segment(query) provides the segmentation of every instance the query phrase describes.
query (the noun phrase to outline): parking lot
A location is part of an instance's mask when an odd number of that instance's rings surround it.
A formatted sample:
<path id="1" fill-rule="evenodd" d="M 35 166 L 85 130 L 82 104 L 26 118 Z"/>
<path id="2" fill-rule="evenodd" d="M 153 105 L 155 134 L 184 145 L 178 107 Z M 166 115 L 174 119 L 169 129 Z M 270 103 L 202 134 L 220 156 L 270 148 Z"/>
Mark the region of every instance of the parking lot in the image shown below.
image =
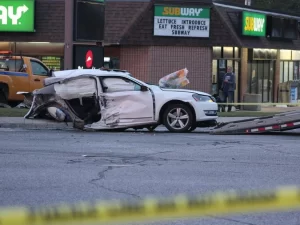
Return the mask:
<path id="1" fill-rule="evenodd" d="M 126 200 L 140 199 L 148 196 L 165 197 L 183 193 L 188 194 L 204 194 L 212 191 L 233 189 L 240 190 L 273 188 L 279 185 L 296 185 L 300 183 L 299 171 L 300 161 L 299 147 L 300 143 L 299 134 L 295 132 L 286 134 L 258 135 L 215 136 L 197 131 L 192 133 L 182 134 L 174 134 L 160 129 L 156 132 L 95 132 L 40 130 L 4 129 L 0 130 L 1 145 L 0 170 L 0 180 L 1 206 L 14 206 L 18 205 L 35 206 L 41 206 L 57 204 L 62 202 L 73 203 L 80 201 L 105 200 L 111 200 L 115 199 Z M 249 224 L 296 225 L 300 224 L 300 215 L 298 211 L 293 213 L 276 213 L 245 215 L 240 215 L 232 217 L 210 217 L 203 219 L 177 220 L 152 224 L 206 224 Z"/>

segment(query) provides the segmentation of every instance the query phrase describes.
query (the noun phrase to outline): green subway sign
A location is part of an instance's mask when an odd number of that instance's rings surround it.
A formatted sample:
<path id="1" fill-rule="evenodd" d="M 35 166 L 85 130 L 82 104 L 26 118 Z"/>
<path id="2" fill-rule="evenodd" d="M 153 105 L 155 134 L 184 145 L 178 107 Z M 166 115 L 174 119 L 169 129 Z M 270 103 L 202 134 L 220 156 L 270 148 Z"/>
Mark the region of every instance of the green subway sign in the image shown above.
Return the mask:
<path id="1" fill-rule="evenodd" d="M 242 21 L 242 34 L 246 36 L 265 36 L 266 34 L 266 15 L 264 14 L 248 12 L 243 12 Z"/>
<path id="2" fill-rule="evenodd" d="M 35 10 L 35 0 L 0 0 L 0 32 L 34 32 Z"/>
<path id="3" fill-rule="evenodd" d="M 155 16 L 168 17 L 175 17 L 194 18 L 202 18 L 209 19 L 210 17 L 210 9 L 208 8 L 199 8 L 189 7 L 191 8 L 185 7 L 181 7 L 161 6 L 155 6 Z"/>

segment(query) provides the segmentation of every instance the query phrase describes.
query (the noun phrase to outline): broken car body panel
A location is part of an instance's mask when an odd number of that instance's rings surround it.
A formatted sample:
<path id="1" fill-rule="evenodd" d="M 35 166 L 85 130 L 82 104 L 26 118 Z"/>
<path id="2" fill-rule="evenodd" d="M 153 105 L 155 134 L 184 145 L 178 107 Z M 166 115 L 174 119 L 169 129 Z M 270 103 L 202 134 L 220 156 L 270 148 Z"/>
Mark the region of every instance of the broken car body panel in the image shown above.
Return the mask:
<path id="1" fill-rule="evenodd" d="M 74 127 L 82 129 L 92 129 L 96 130 L 109 129 L 139 127 L 157 125 L 161 123 L 160 117 L 162 108 L 171 101 L 178 101 L 186 103 L 193 107 L 197 120 L 215 120 L 217 116 L 206 116 L 204 110 L 217 110 L 217 105 L 214 101 L 198 102 L 192 97 L 193 93 L 210 98 L 210 94 L 183 89 L 170 89 L 148 84 L 136 79 L 125 72 L 108 71 L 91 69 L 82 69 L 77 70 L 57 71 L 53 73 L 54 77 L 44 79 L 45 87 L 33 92 L 33 99 L 30 110 L 25 116 L 25 118 L 35 118 L 43 114 L 58 121 L 73 122 Z"/>

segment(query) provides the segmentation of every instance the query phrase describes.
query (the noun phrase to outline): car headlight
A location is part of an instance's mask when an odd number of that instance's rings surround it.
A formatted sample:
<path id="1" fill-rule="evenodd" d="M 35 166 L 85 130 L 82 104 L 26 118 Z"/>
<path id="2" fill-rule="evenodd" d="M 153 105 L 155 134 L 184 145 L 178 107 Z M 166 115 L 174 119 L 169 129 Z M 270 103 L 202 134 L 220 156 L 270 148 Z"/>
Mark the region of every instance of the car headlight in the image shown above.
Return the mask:
<path id="1" fill-rule="evenodd" d="M 191 96 L 196 100 L 194 101 L 203 102 L 215 102 L 215 99 L 214 98 L 210 96 L 202 95 L 196 93 Z"/>

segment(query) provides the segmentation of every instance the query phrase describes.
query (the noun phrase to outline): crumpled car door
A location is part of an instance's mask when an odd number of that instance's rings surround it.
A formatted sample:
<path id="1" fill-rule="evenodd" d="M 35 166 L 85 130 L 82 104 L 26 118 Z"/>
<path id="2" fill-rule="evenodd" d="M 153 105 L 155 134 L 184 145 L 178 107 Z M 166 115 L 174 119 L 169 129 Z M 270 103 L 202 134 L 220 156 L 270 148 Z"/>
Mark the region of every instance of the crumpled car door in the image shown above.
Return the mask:
<path id="1" fill-rule="evenodd" d="M 91 115 L 100 112 L 98 89 L 99 87 L 101 92 L 101 87 L 97 83 L 97 79 L 89 77 L 82 77 L 78 79 L 71 79 L 66 81 L 62 83 L 55 83 L 54 86 L 55 93 L 63 99 L 65 100 L 68 105 L 73 111 L 80 119 L 84 120 Z"/>
<path id="2" fill-rule="evenodd" d="M 97 129 L 105 129 L 114 128 L 131 127 L 141 125 L 150 124 L 154 123 L 154 97 L 150 89 L 148 90 L 141 90 L 141 85 L 134 82 L 129 79 L 122 77 L 106 77 L 102 79 L 102 83 L 104 92 L 101 95 L 101 121 L 92 124 L 88 126 L 88 128 Z"/>

